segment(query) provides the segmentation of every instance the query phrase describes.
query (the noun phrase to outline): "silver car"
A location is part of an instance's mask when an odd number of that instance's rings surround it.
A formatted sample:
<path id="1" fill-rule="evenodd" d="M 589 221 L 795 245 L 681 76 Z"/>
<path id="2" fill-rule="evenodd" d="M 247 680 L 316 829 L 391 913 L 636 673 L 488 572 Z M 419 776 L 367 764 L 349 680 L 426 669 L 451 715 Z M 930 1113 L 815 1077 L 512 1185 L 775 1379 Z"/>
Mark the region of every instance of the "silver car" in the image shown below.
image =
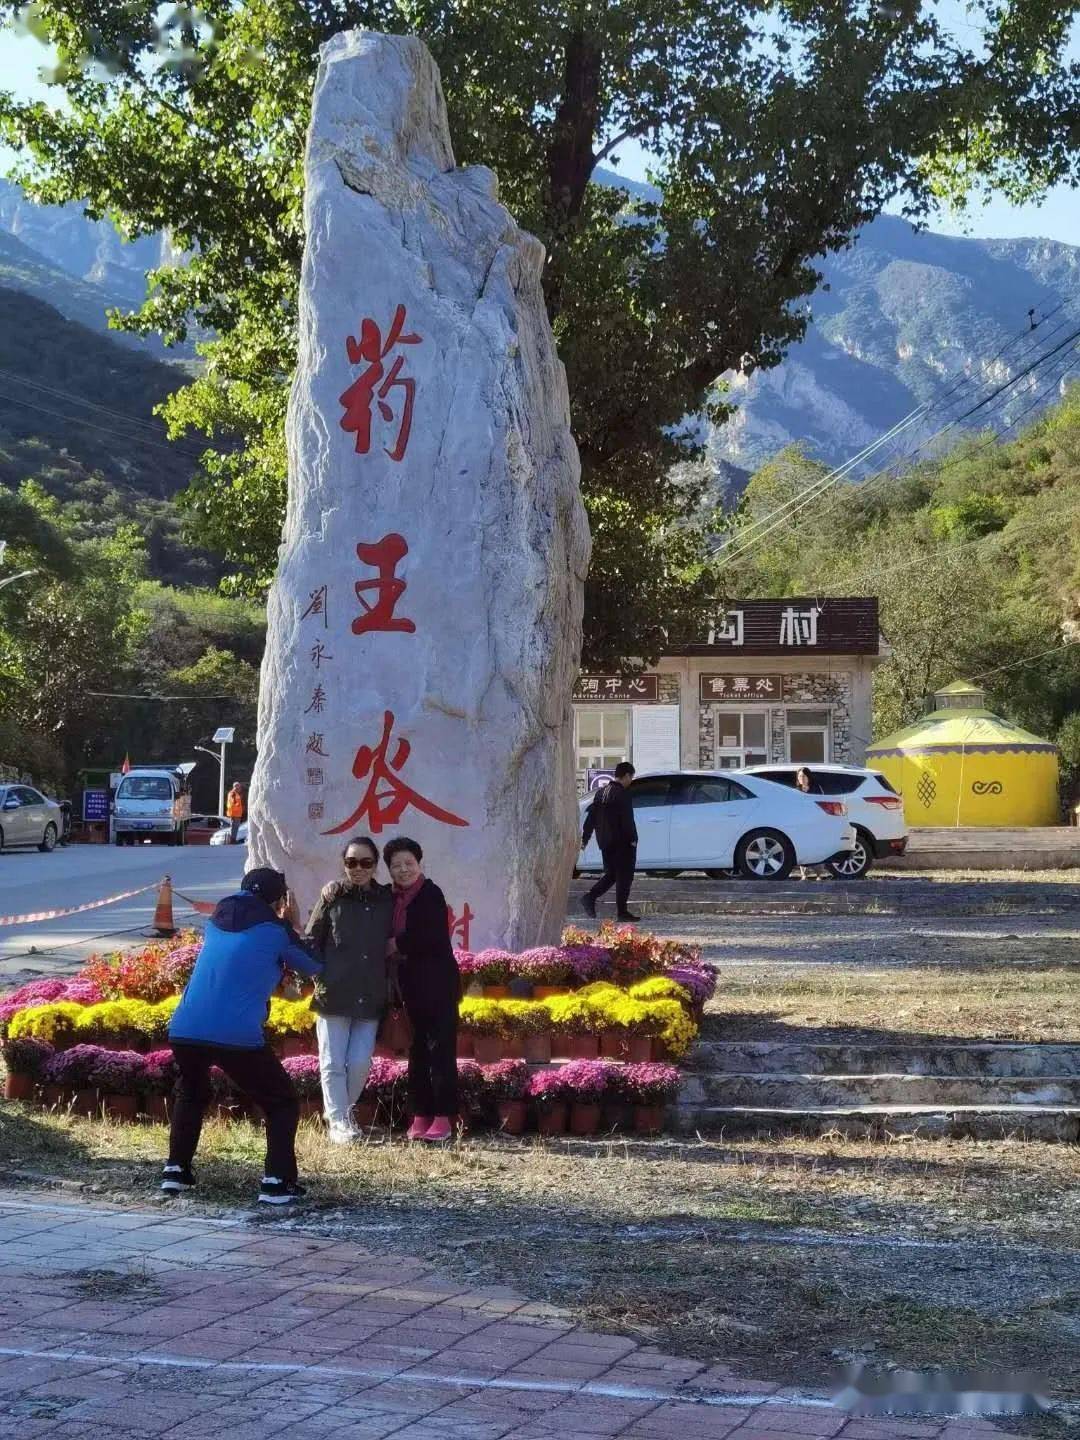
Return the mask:
<path id="1" fill-rule="evenodd" d="M 47 853 L 55 849 L 63 829 L 62 811 L 59 805 L 30 786 L 19 784 L 0 785 L 0 848 L 33 845 Z"/>

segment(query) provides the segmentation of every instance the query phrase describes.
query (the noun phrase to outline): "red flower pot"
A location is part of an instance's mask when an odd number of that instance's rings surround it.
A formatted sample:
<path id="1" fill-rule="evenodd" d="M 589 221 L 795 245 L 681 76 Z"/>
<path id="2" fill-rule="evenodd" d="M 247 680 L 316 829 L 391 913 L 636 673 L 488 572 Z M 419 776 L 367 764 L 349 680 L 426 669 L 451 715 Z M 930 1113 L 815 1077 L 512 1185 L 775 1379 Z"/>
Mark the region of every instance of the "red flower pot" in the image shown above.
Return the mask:
<path id="1" fill-rule="evenodd" d="M 161 1094 L 153 1094 L 146 1097 L 145 1108 L 145 1113 L 150 1120 L 156 1123 L 169 1123 L 169 1111 L 167 1097 Z"/>
<path id="2" fill-rule="evenodd" d="M 524 1044 L 524 1058 L 529 1062 L 535 1064 L 545 1064 L 550 1062 L 552 1053 L 552 1038 L 550 1032 L 526 1033 Z"/>
<path id="3" fill-rule="evenodd" d="M 532 994 L 534 1000 L 541 1000 L 570 993 L 570 987 L 562 985 L 534 985 Z"/>
<path id="4" fill-rule="evenodd" d="M 373 1127 L 376 1120 L 377 1104 L 375 1100 L 362 1100 L 354 1106 L 353 1113 L 354 1122 L 358 1127 L 367 1129 Z"/>
<path id="5" fill-rule="evenodd" d="M 639 1134 L 657 1134 L 662 1131 L 665 1111 L 665 1107 L 661 1105 L 639 1105 L 634 1107 L 633 1118 L 635 1132 Z"/>
<path id="6" fill-rule="evenodd" d="M 502 1057 L 504 1043 L 501 1036 L 476 1033 L 474 1037 L 474 1053 L 476 1061 L 481 1064 L 497 1063 Z"/>
<path id="7" fill-rule="evenodd" d="M 628 1129 L 633 1122 L 627 1107 L 618 1102 L 601 1105 L 601 1127 L 604 1133 Z"/>
<path id="8" fill-rule="evenodd" d="M 630 1063 L 649 1063 L 653 1058 L 653 1039 L 649 1035 L 635 1034 L 628 1037 L 627 1050 L 627 1058 Z"/>
<path id="9" fill-rule="evenodd" d="M 620 1060 L 625 1058 L 626 1052 L 626 1034 L 624 1029 L 612 1028 L 603 1030 L 600 1035 L 600 1055 L 604 1058 Z"/>
<path id="10" fill-rule="evenodd" d="M 548 1106 L 541 1107 L 538 1111 L 537 1126 L 540 1135 L 555 1135 L 565 1133 L 567 1122 L 567 1107 L 565 1103 L 559 1102 Z"/>
<path id="11" fill-rule="evenodd" d="M 493 999 L 505 999 L 510 997 L 510 991 L 509 986 L 500 984 L 490 985 L 486 984 L 482 986 L 482 993 L 484 998 Z"/>
<path id="12" fill-rule="evenodd" d="M 98 1091 L 94 1088 L 82 1088 L 75 1091 L 70 1107 L 73 1114 L 88 1117 L 94 1117 L 98 1112 Z"/>
<path id="13" fill-rule="evenodd" d="M 474 1052 L 474 1038 L 471 1032 L 459 1030 L 457 1034 L 456 1049 L 457 1058 L 473 1058 Z"/>
<path id="14" fill-rule="evenodd" d="M 508 1036 L 502 1040 L 502 1050 L 503 1058 L 510 1059 L 526 1059 L 526 1040 L 523 1034 Z"/>
<path id="15" fill-rule="evenodd" d="M 31 1101 L 34 1093 L 34 1079 L 31 1074 L 20 1072 L 9 1072 L 5 1080 L 4 1095 L 5 1099 L 13 1101 Z"/>
<path id="16" fill-rule="evenodd" d="M 581 1103 L 575 1102 L 570 1106 L 569 1121 L 569 1127 L 570 1133 L 580 1136 L 592 1135 L 599 1132 L 601 1120 L 601 1106 L 597 1103 Z"/>
<path id="17" fill-rule="evenodd" d="M 501 1130 L 505 1133 L 513 1135 L 521 1135 L 525 1129 L 527 1114 L 527 1106 L 524 1100 L 499 1101 L 497 1107 Z"/>
<path id="18" fill-rule="evenodd" d="M 278 1044 L 278 1053 L 282 1059 L 297 1057 L 306 1053 L 304 1037 L 288 1035 L 281 1038 Z"/>
<path id="19" fill-rule="evenodd" d="M 107 1093 L 102 1097 L 105 1113 L 114 1118 L 133 1124 L 137 1118 L 138 1106 L 136 1095 Z"/>
<path id="20" fill-rule="evenodd" d="M 571 1059 L 593 1059 L 599 1057 L 600 1039 L 599 1034 L 579 1033 L 568 1037 L 567 1048 L 567 1056 Z"/>

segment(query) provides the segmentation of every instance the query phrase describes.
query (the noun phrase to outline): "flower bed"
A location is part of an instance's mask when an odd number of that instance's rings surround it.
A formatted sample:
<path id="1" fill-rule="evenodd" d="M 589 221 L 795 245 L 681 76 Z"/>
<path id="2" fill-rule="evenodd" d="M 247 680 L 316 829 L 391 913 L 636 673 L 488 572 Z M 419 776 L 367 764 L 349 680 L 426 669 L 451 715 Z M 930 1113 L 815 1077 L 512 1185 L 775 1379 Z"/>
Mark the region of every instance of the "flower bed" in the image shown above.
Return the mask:
<path id="1" fill-rule="evenodd" d="M 463 1113 L 469 1124 L 497 1126 L 517 1134 L 533 1119 L 542 1130 L 556 1132 L 567 1124 L 580 1135 L 617 1127 L 654 1128 L 677 1087 L 679 1071 L 663 1061 L 684 1057 L 696 1036 L 702 1008 L 715 987 L 715 974 L 687 946 L 607 923 L 596 934 L 569 928 L 561 946 L 540 947 L 517 954 L 496 950 L 457 954 L 466 992 L 461 1002 L 458 1064 Z M 0 1033 L 7 1072 L 6 1096 L 132 1119 L 137 1113 L 165 1119 L 176 1073 L 167 1043 L 168 1025 L 197 955 L 197 939 L 189 933 L 128 955 L 94 956 L 74 980 L 34 981 L 0 1001 Z M 271 998 L 266 1033 L 292 1075 L 306 1111 L 315 1112 L 321 1102 L 310 998 Z M 405 1113 L 404 1060 L 386 1050 L 394 1041 L 393 1027 L 386 1027 L 357 1113 L 365 1124 L 398 1124 Z M 214 1097 L 221 1114 L 237 1114 L 243 1108 L 222 1074 L 214 1073 Z"/>

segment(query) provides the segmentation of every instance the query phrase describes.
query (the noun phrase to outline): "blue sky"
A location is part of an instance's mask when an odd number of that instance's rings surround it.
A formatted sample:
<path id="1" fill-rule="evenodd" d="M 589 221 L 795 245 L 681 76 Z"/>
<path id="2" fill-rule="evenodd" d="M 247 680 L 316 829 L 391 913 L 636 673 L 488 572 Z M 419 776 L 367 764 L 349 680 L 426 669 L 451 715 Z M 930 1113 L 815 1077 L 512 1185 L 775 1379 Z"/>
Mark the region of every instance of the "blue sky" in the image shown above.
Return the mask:
<path id="1" fill-rule="evenodd" d="M 1041 236 L 1080 245 L 1080 192 L 1061 185 L 1050 192 L 1042 205 L 1013 206 L 1003 200 L 995 200 L 980 209 L 973 209 L 960 223 L 943 213 L 933 223 L 932 228 L 943 233 L 999 238 Z M 9 32 L 0 32 L 0 84 L 21 95 L 47 97 L 51 91 L 37 80 L 45 51 L 34 39 L 16 37 Z M 619 172 L 632 179 L 645 179 L 650 157 L 638 146 L 629 144 L 620 151 Z M 1069 49 L 1069 57 L 1080 61 L 1080 34 L 1075 34 Z M 6 157 L 0 148 L 0 169 Z M 957 16 L 963 12 L 955 5 Z"/>

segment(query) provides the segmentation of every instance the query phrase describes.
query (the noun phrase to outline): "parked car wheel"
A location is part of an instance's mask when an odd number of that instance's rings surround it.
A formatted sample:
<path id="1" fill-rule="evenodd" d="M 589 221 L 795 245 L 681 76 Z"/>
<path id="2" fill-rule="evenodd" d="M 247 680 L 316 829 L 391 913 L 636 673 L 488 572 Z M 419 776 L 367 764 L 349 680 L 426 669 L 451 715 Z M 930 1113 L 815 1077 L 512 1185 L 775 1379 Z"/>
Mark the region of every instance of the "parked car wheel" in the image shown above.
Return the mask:
<path id="1" fill-rule="evenodd" d="M 736 850 L 736 863 L 739 874 L 748 879 L 767 881 L 779 881 L 787 878 L 796 862 L 795 852 L 789 840 L 778 831 L 760 830 L 743 837 Z"/>
<path id="2" fill-rule="evenodd" d="M 872 867 L 873 857 L 870 840 L 862 830 L 856 830 L 856 846 L 850 851 L 828 860 L 825 868 L 836 878 L 844 880 L 863 878 Z"/>
<path id="3" fill-rule="evenodd" d="M 45 828 L 42 840 L 38 847 L 42 853 L 50 853 L 56 848 L 57 840 L 57 827 L 51 821 Z"/>
<path id="4" fill-rule="evenodd" d="M 2 853 L 4 846 L 4 836 L 2 827 L 0 827 L 0 853 Z"/>

